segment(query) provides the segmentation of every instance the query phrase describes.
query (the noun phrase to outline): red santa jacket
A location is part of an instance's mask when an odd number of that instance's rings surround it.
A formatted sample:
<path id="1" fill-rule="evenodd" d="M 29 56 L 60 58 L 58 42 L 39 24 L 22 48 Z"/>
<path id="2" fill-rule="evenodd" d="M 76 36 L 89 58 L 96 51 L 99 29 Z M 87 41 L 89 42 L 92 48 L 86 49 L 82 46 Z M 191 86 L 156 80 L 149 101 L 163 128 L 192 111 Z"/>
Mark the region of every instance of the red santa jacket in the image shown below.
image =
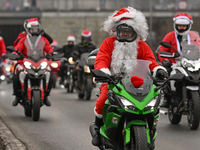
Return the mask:
<path id="1" fill-rule="evenodd" d="M 4 40 L 0 35 L 0 54 L 1 58 L 5 53 L 6 55 L 6 48 Z"/>
<path id="2" fill-rule="evenodd" d="M 22 36 L 21 41 L 20 39 L 18 43 L 14 48 L 24 55 L 24 56 L 28 57 L 28 54 L 27 49 L 24 43 L 25 43 L 25 41 L 27 38 L 27 36 L 23 37 Z M 45 37 L 41 36 L 42 40 L 43 39 L 45 43 L 44 50 L 44 52 L 48 53 L 53 52 L 53 50 L 49 42 Z"/>
<path id="3" fill-rule="evenodd" d="M 114 45 L 115 40 L 117 40 L 116 36 L 112 37 L 110 37 L 104 40 L 104 41 L 101 45 L 99 49 L 99 51 L 95 60 L 95 69 L 100 69 L 98 70 L 105 68 L 110 69 L 111 59 L 112 54 L 115 44 Z M 137 59 L 148 60 L 152 62 L 153 63 L 149 65 L 151 71 L 155 71 L 154 72 L 153 76 L 155 76 L 156 71 L 159 69 L 163 69 L 166 70 L 163 67 L 158 65 L 156 61 L 153 53 L 149 46 L 143 41 L 139 41 L 138 43 L 138 47 L 137 51 L 138 51 L 137 55 Z"/>
<path id="4" fill-rule="evenodd" d="M 20 33 L 19 32 L 17 39 L 14 41 L 13 46 L 14 47 L 16 47 L 18 43 L 20 40 L 21 39 L 24 37 L 26 37 L 26 35 L 27 35 L 25 31 Z"/>
<path id="5" fill-rule="evenodd" d="M 170 32 L 167 34 L 166 35 L 163 39 L 163 41 L 165 41 L 169 43 L 172 47 L 176 49 L 177 50 L 175 50 L 171 48 L 166 48 L 162 46 L 161 45 L 158 53 L 158 57 L 161 63 L 164 60 L 168 59 L 170 62 L 175 63 L 176 63 L 175 59 L 173 58 L 164 58 L 160 57 L 160 53 L 161 51 L 170 52 L 172 54 L 177 52 L 180 53 L 178 50 L 180 50 L 179 42 L 176 36 L 177 35 L 175 31 L 171 31 L 173 32 Z M 191 31 L 189 33 L 190 39 L 196 39 L 196 37 L 199 41 L 199 38 L 197 34 Z"/>

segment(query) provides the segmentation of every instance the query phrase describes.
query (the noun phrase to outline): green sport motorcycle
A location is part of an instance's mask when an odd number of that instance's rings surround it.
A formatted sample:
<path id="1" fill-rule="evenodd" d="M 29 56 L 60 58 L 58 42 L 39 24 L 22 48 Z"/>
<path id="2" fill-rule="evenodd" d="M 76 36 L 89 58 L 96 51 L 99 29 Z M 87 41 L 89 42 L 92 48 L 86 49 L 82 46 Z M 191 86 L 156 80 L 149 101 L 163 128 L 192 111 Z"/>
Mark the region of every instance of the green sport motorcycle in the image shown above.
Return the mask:
<path id="1" fill-rule="evenodd" d="M 167 79 L 164 83 L 159 80 L 155 78 L 152 78 L 149 69 L 150 61 L 142 60 L 121 60 L 121 68 L 118 74 L 110 76 L 99 70 L 92 70 L 92 73 L 95 79 L 95 81 L 103 83 L 108 83 L 108 90 L 107 96 L 108 98 L 105 104 L 103 111 L 103 119 L 104 125 L 100 129 L 101 145 L 97 146 L 102 150 L 108 149 L 119 150 L 152 150 L 155 148 L 154 141 L 157 137 L 156 126 L 159 119 L 159 106 L 161 97 L 159 90 L 167 81 Z M 96 132 L 95 128 L 99 128 L 93 122 L 90 126 L 90 132 L 93 138 L 95 132 Z M 140 81 L 137 77 L 143 78 L 143 84 L 137 85 Z M 155 86 L 160 84 L 161 86 L 157 87 Z M 136 80 L 133 78 L 136 77 Z"/>

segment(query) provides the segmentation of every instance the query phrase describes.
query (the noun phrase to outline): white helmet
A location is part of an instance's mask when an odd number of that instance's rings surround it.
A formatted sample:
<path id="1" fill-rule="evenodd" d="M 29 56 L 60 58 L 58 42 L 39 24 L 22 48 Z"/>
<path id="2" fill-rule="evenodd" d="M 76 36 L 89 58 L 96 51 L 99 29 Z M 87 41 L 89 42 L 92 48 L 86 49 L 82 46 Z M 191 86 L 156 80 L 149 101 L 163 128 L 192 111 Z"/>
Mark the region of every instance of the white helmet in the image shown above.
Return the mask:
<path id="1" fill-rule="evenodd" d="M 180 13 L 178 14 L 173 18 L 174 24 L 174 28 L 175 32 L 179 35 L 185 35 L 190 31 L 193 21 L 191 16 L 185 13 L 184 14 Z M 177 26 L 179 25 L 185 25 L 188 27 L 184 30 L 179 30 Z"/>

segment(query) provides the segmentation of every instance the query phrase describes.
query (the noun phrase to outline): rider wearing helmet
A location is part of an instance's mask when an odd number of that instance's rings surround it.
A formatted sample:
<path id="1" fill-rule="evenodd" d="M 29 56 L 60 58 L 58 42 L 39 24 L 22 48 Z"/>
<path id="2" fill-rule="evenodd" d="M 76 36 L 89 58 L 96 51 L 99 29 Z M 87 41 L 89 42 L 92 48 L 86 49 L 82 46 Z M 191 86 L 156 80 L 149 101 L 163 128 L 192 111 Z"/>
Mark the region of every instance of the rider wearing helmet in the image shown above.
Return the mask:
<path id="1" fill-rule="evenodd" d="M 75 36 L 73 35 L 69 35 L 71 36 L 68 36 L 67 40 L 67 44 L 65 45 L 63 45 L 62 49 L 62 53 L 64 58 L 69 59 L 71 56 L 72 58 L 72 53 L 74 49 L 75 41 Z M 61 78 L 60 83 L 61 84 L 63 84 L 64 80 L 64 74 L 66 67 L 65 68 L 66 61 L 62 60 L 64 61 L 60 60 L 63 61 L 60 63 L 62 63 L 60 67 L 60 73 L 59 73 Z"/>
<path id="2" fill-rule="evenodd" d="M 169 32 L 163 39 L 162 41 L 165 41 L 169 43 L 173 48 L 168 48 L 161 46 L 158 52 L 158 56 L 159 60 L 168 71 L 169 75 L 171 71 L 171 66 L 176 63 L 176 60 L 173 58 L 164 58 L 160 57 L 160 53 L 161 51 L 170 52 L 171 54 L 175 53 L 177 55 L 181 54 L 182 46 L 181 48 L 182 37 L 185 36 L 187 37 L 189 43 L 190 40 L 189 39 L 194 36 L 197 37 L 197 36 L 194 32 L 190 31 L 193 23 L 193 20 L 191 16 L 185 13 L 179 13 L 173 18 L 174 24 L 173 23 L 174 31 Z M 165 88 L 164 89 L 165 97 L 163 102 L 161 105 L 161 107 L 168 107 L 169 102 L 168 104 L 169 99 L 167 95 L 168 91 L 170 91 Z"/>
<path id="3" fill-rule="evenodd" d="M 91 44 L 92 40 L 91 35 L 91 31 L 85 29 L 81 34 L 81 42 L 75 46 L 74 50 L 76 53 L 74 56 L 75 60 L 80 58 L 80 56 L 81 54 L 86 52 L 90 52 L 95 49 L 96 49 L 96 47 L 92 42 Z"/>
<path id="4" fill-rule="evenodd" d="M 103 28 L 105 32 L 112 33 L 116 36 L 109 37 L 104 40 L 100 47 L 95 60 L 95 64 L 94 68 L 102 71 L 109 75 L 117 73 L 121 66 L 120 60 L 129 60 L 139 59 L 148 60 L 152 62 L 149 67 L 152 72 L 153 70 L 153 76 L 156 76 L 160 78 L 167 77 L 167 73 L 164 67 L 158 65 L 156 61 L 153 53 L 149 46 L 144 42 L 146 40 L 148 33 L 147 31 L 148 29 L 147 23 L 144 15 L 139 11 L 131 7 L 123 8 L 122 7 L 119 11 L 115 11 L 113 15 L 108 17 L 108 19 L 104 22 L 104 26 Z M 94 137 L 93 135 L 92 144 L 96 146 L 100 145 L 99 133 L 99 129 L 103 124 L 102 113 L 105 102 L 107 98 L 108 84 L 103 83 L 100 89 L 100 93 L 98 98 L 96 102 L 94 111 L 95 115 L 96 134 Z"/>
<path id="5" fill-rule="evenodd" d="M 14 48 L 24 55 L 24 56 L 28 57 L 28 55 L 27 44 L 32 45 L 30 39 L 30 37 L 34 36 L 38 38 L 37 39 L 35 43 L 37 43 L 37 40 L 42 39 L 44 42 L 44 55 L 46 55 L 48 53 L 54 52 L 49 42 L 45 37 L 41 35 L 42 31 L 41 25 L 39 24 L 38 19 L 39 18 L 32 18 L 27 20 L 26 20 L 24 24 L 24 27 L 26 31 L 26 34 L 20 38 L 20 40 L 15 44 Z M 15 92 L 12 94 L 16 96 L 15 99 L 12 104 L 13 106 L 17 106 L 19 102 L 21 99 L 21 94 L 18 90 L 22 88 L 21 87 L 19 79 L 19 75 L 21 66 L 20 65 L 21 61 L 18 61 L 17 65 L 15 66 L 15 70 L 13 78 L 13 91 Z M 47 97 L 48 97 L 49 94 L 51 90 L 51 82 L 49 82 L 48 89 L 49 90 L 45 91 L 44 104 L 48 105 L 46 106 L 51 106 L 51 104 Z M 29 42 L 25 44 L 25 41 L 27 41 Z M 15 54 L 18 54 L 14 52 L 12 52 Z"/>

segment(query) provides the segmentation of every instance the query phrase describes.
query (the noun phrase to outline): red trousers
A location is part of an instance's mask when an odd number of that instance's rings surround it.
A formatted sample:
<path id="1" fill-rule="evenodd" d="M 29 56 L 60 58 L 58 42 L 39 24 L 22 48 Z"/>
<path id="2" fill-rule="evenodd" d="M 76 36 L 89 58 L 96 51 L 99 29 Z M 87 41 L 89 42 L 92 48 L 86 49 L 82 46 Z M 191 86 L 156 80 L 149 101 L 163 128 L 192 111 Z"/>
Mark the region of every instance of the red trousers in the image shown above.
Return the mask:
<path id="1" fill-rule="evenodd" d="M 96 111 L 94 111 L 96 116 L 100 118 L 102 118 L 102 114 L 103 108 L 105 104 L 105 102 L 107 99 L 108 88 L 108 84 L 107 83 L 103 83 L 105 84 L 102 84 L 100 88 L 98 89 L 100 89 L 100 93 L 98 98 L 95 104 L 96 105 L 95 110 Z"/>

